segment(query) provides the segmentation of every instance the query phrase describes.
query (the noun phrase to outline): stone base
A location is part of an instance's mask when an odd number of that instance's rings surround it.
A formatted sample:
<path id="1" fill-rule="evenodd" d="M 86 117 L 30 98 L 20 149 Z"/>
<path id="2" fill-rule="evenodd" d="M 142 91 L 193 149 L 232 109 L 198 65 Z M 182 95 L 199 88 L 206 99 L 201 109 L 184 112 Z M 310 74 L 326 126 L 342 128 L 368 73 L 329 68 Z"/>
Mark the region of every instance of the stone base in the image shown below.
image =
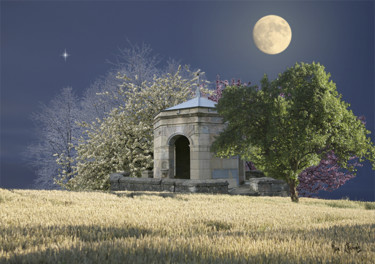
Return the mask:
<path id="1" fill-rule="evenodd" d="M 259 178 L 251 178 L 249 179 L 247 184 L 249 185 L 250 192 L 260 196 L 289 196 L 289 188 L 287 184 L 283 181 L 282 180 L 278 180 L 268 177 L 263 177 Z"/>
<path id="2" fill-rule="evenodd" d="M 225 180 L 216 179 L 198 180 L 172 179 L 150 178 L 139 178 L 125 177 L 119 173 L 115 173 L 110 175 L 110 182 L 112 191 L 120 191 L 124 190 L 133 191 L 164 191 L 186 193 L 203 193 L 228 194 L 228 182 Z"/>

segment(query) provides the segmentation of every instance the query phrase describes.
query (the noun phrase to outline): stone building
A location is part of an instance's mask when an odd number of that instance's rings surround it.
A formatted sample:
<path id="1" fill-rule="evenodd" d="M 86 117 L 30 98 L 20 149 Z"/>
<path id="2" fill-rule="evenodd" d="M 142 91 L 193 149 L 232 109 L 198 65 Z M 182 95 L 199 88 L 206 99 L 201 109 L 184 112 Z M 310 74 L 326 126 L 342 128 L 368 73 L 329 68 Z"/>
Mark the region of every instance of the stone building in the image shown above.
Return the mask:
<path id="1" fill-rule="evenodd" d="M 215 102 L 201 96 L 198 88 L 196 97 L 188 101 L 162 111 L 154 118 L 154 165 L 153 178 L 201 179 L 225 179 L 229 182 L 229 187 L 236 187 L 244 180 L 245 172 L 244 162 L 236 156 L 228 159 L 217 158 L 210 150 L 212 144 L 216 136 L 223 130 L 225 125 L 215 109 Z"/>

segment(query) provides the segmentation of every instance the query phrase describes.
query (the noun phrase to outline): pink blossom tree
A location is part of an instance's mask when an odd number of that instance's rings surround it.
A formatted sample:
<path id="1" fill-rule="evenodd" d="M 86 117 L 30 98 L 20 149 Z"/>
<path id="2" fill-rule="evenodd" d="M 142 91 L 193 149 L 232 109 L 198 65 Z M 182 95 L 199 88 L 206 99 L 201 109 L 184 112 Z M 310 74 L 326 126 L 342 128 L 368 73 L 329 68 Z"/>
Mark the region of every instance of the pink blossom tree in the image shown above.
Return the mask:
<path id="1" fill-rule="evenodd" d="M 356 167 L 362 167 L 363 165 L 359 163 L 357 157 L 350 157 L 350 170 L 344 170 L 339 166 L 337 157 L 332 150 L 331 152 L 328 153 L 326 158 L 320 161 L 318 165 L 309 167 L 299 174 L 298 178 L 299 182 L 297 189 L 300 195 L 307 197 L 310 197 L 317 194 L 320 191 L 332 191 L 338 188 L 344 184 L 349 180 L 355 177 Z"/>
<path id="2" fill-rule="evenodd" d="M 230 85 L 232 86 L 236 85 L 237 86 L 247 86 L 251 85 L 251 82 L 245 83 L 241 83 L 243 82 L 239 79 L 236 80 L 234 79 L 231 80 L 231 82 L 230 84 L 228 80 L 221 80 L 219 75 L 217 75 L 215 89 L 212 95 L 207 95 L 207 98 L 213 101 L 218 102 L 222 96 L 222 93 L 226 86 Z"/>
<path id="3" fill-rule="evenodd" d="M 339 166 L 337 157 L 332 150 L 327 155 L 325 159 L 321 160 L 319 164 L 315 166 L 310 167 L 306 169 L 298 175 L 299 184 L 297 189 L 301 196 L 310 197 L 316 195 L 320 191 L 332 191 L 337 189 L 344 184 L 349 180 L 355 177 L 356 167 L 362 167 L 363 165 L 358 162 L 358 158 L 354 156 L 350 158 L 350 170 L 344 170 Z M 365 116 L 359 116 L 358 118 L 365 126 L 366 120 Z"/>

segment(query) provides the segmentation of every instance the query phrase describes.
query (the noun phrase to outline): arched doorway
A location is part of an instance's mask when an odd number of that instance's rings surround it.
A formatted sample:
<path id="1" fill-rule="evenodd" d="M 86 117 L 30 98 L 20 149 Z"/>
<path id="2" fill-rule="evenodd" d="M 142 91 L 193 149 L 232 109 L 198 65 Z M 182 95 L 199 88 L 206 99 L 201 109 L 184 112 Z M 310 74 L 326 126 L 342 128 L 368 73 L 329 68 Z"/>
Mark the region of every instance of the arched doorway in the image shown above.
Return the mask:
<path id="1" fill-rule="evenodd" d="M 189 142 L 187 138 L 183 136 L 180 136 L 175 142 L 175 178 L 188 179 L 190 179 L 190 151 Z"/>
<path id="2" fill-rule="evenodd" d="M 178 136 L 174 136 L 170 142 L 170 169 L 173 169 L 169 173 L 173 173 L 172 177 L 182 179 L 190 179 L 190 143 L 187 137 L 180 135 L 176 135 Z"/>

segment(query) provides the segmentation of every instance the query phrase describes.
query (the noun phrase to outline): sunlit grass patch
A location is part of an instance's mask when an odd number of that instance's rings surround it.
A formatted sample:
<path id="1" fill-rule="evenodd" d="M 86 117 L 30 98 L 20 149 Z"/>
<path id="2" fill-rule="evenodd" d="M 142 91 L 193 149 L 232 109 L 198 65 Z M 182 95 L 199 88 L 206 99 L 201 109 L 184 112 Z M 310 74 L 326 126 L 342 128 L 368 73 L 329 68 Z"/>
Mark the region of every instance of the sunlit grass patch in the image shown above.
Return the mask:
<path id="1" fill-rule="evenodd" d="M 89 192 L 13 190 L 0 189 L 0 263 L 143 263 L 371 263 L 375 256 L 375 216 L 371 202 L 335 201 L 301 198 L 299 204 L 292 203 L 288 197 L 256 197 L 198 194 L 185 194 L 149 192 L 117 192 L 113 193 Z"/>
<path id="2" fill-rule="evenodd" d="M 16 194 L 10 190 L 4 189 L 0 189 L 0 203 L 2 203 L 9 202 L 17 197 L 17 194 Z"/>

